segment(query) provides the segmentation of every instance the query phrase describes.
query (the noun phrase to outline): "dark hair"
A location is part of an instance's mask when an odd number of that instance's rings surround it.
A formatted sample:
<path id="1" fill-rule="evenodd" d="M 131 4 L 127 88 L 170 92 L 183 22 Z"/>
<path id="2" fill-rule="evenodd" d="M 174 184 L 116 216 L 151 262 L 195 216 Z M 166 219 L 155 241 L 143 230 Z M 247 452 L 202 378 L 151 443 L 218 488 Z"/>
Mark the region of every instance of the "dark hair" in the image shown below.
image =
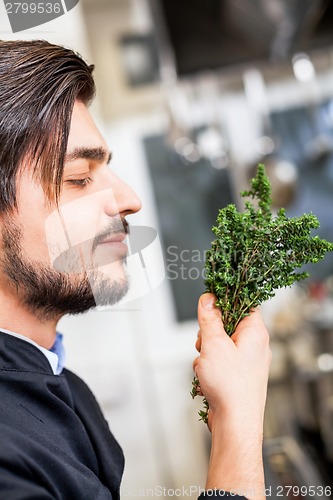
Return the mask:
<path id="1" fill-rule="evenodd" d="M 95 95 L 95 86 L 92 74 L 93 66 L 88 66 L 79 55 L 68 49 L 42 40 L 35 41 L 0 41 L 0 211 L 8 211 L 17 206 L 16 193 L 16 182 L 18 173 L 28 165 L 33 168 L 33 174 L 40 182 L 49 201 L 58 203 L 72 112 L 75 100 L 79 100 L 88 105 Z"/>

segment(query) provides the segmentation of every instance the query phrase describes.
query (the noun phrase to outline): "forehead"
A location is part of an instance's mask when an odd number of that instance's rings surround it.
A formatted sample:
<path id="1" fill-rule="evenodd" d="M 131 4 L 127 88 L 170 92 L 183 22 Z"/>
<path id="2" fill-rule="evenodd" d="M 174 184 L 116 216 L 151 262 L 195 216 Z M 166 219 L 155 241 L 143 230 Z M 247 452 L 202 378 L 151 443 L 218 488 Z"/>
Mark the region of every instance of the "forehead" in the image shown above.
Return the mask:
<path id="1" fill-rule="evenodd" d="M 79 101 L 76 101 L 73 108 L 70 130 L 68 140 L 67 152 L 70 152 L 78 148 L 103 148 L 107 150 L 108 147 L 103 137 L 97 127 L 86 105 Z"/>

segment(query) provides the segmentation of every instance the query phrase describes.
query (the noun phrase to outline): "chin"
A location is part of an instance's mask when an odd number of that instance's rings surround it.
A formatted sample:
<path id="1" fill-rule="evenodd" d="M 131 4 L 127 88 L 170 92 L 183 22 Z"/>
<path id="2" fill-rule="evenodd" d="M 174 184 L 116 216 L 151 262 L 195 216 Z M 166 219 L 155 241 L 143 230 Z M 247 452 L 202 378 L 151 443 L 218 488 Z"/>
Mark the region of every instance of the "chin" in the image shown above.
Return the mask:
<path id="1" fill-rule="evenodd" d="M 95 299 L 96 307 L 100 306 L 113 305 L 121 300 L 126 294 L 129 288 L 129 280 L 123 264 L 117 262 L 112 264 L 95 269 L 87 274 L 93 295 Z"/>
<path id="2" fill-rule="evenodd" d="M 105 279 L 109 280 L 114 283 L 115 282 L 121 282 L 129 279 L 125 270 L 125 266 L 123 261 L 117 261 L 107 265 L 95 267 L 94 268 L 100 276 L 101 276 Z"/>

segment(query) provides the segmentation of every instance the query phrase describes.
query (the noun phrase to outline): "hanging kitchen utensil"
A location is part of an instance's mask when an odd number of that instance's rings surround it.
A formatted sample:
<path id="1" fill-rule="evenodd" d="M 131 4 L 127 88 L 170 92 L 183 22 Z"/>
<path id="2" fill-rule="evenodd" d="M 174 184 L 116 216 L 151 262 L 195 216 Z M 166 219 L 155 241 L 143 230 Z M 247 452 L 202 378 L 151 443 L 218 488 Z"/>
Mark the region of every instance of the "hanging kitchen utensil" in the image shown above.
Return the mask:
<path id="1" fill-rule="evenodd" d="M 179 156 L 184 164 L 187 165 L 199 161 L 201 157 L 201 153 L 199 148 L 195 141 L 191 117 L 191 108 L 189 92 L 183 87 L 176 83 L 165 87 L 165 92 L 167 108 L 169 116 L 169 122 L 167 136 L 167 141 L 169 148 Z"/>
<path id="2" fill-rule="evenodd" d="M 307 143 L 305 149 L 305 159 L 314 164 L 318 165 L 326 160 L 333 152 L 333 142 L 331 136 L 322 130 L 321 124 L 322 120 L 320 107 L 321 103 L 321 92 L 315 67 L 309 55 L 304 53 L 298 53 L 292 58 L 293 69 L 295 77 L 303 87 L 307 96 L 306 108 L 313 134 L 313 137 Z"/>
<path id="3" fill-rule="evenodd" d="M 206 124 L 199 129 L 196 135 L 196 142 L 201 152 L 203 157 L 209 160 L 212 167 L 218 170 L 229 166 L 228 144 L 225 138 L 225 133 L 222 128 L 221 119 L 222 113 L 220 113 L 219 105 L 221 95 L 219 78 L 217 73 L 212 72 L 198 79 L 196 87 L 198 99 L 198 103 L 202 111 L 202 121 Z"/>
<path id="4" fill-rule="evenodd" d="M 247 70 L 243 75 L 243 81 L 245 93 L 253 124 L 257 124 L 258 135 L 254 145 L 254 152 L 255 160 L 253 165 L 248 168 L 249 178 L 252 178 L 256 169 L 257 163 L 264 163 L 272 186 L 272 200 L 275 207 L 286 207 L 294 199 L 297 183 L 298 173 L 296 165 L 292 162 L 280 157 L 281 151 L 281 146 L 279 140 L 273 133 L 266 90 L 266 85 L 262 73 L 256 69 Z"/>

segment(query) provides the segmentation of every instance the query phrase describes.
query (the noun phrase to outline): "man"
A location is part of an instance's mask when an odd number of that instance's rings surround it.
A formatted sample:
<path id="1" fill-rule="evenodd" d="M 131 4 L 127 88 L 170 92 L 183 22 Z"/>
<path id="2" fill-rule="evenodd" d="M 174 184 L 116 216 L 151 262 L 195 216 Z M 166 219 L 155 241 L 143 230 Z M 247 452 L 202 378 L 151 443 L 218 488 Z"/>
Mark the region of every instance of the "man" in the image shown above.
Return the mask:
<path id="1" fill-rule="evenodd" d="M 111 154 L 87 110 L 95 91 L 91 67 L 70 50 L 41 41 L 0 42 L 0 341 L 0 497 L 5 500 L 88 499 L 118 499 L 124 463 L 122 451 L 112 435 L 95 399 L 83 381 L 62 366 L 61 338 L 56 332 L 57 323 L 63 315 L 81 313 L 95 306 L 116 303 L 126 292 L 128 287 L 124 264 L 126 253 L 125 237 L 128 232 L 127 216 L 138 211 L 141 205 L 133 191 L 112 173 L 108 166 Z M 199 304 L 199 334 L 196 346 L 201 355 L 193 362 L 201 388 L 210 404 L 209 425 L 212 432 L 212 450 L 205 496 L 226 496 L 223 489 L 250 493 L 249 498 L 262 499 L 264 485 L 261 454 L 262 427 L 270 356 L 267 333 L 257 311 L 242 321 L 232 340 L 225 334 L 212 294 L 203 294 Z"/>

